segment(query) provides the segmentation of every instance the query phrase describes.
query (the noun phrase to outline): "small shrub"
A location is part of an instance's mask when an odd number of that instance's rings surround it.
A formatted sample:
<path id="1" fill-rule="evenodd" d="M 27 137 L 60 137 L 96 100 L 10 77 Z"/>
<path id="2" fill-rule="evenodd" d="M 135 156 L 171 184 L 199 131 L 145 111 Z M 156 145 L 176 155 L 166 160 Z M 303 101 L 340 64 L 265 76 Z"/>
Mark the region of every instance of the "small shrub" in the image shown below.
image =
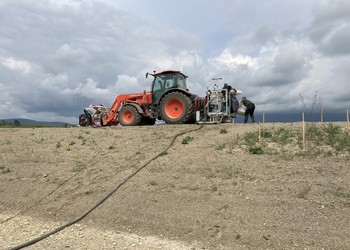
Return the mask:
<path id="1" fill-rule="evenodd" d="M 79 172 L 86 168 L 85 164 L 79 161 L 77 162 L 76 163 L 72 170 L 74 171 L 72 172 Z"/>
<path id="2" fill-rule="evenodd" d="M 245 134 L 243 140 L 244 138 L 244 141 L 247 146 L 251 146 L 255 145 L 258 141 L 258 132 L 249 132 Z"/>
<path id="3" fill-rule="evenodd" d="M 263 150 L 261 146 L 255 145 L 249 148 L 249 153 L 254 154 L 260 155 L 263 154 Z"/>
<path id="4" fill-rule="evenodd" d="M 164 156 L 168 154 L 168 152 L 166 151 L 164 151 L 160 153 L 159 156 Z"/>
<path id="5" fill-rule="evenodd" d="M 223 143 L 218 145 L 214 148 L 217 150 L 222 150 L 227 146 L 225 145 L 227 144 Z"/>
<path id="6" fill-rule="evenodd" d="M 183 137 L 182 144 L 187 144 L 194 139 L 194 138 L 190 136 L 186 136 L 184 139 Z"/>
<path id="7" fill-rule="evenodd" d="M 221 129 L 220 132 L 220 134 L 227 134 L 229 132 L 225 129 Z"/>
<path id="8" fill-rule="evenodd" d="M 268 235 L 263 235 L 263 239 L 267 241 L 270 240 L 271 236 L 270 234 L 266 234 Z"/>
<path id="9" fill-rule="evenodd" d="M 150 181 L 149 185 L 154 186 L 158 185 L 159 184 L 155 181 Z"/>
<path id="10" fill-rule="evenodd" d="M 0 167 L 0 173 L 3 174 L 7 174 L 13 171 L 14 170 L 9 169 L 11 168 L 5 167 Z"/>
<path id="11" fill-rule="evenodd" d="M 107 148 L 110 150 L 116 149 L 115 148 L 115 146 L 111 145 Z"/>
<path id="12" fill-rule="evenodd" d="M 272 136 L 272 135 L 271 131 L 267 130 L 262 130 L 261 137 L 264 138 L 271 138 Z"/>

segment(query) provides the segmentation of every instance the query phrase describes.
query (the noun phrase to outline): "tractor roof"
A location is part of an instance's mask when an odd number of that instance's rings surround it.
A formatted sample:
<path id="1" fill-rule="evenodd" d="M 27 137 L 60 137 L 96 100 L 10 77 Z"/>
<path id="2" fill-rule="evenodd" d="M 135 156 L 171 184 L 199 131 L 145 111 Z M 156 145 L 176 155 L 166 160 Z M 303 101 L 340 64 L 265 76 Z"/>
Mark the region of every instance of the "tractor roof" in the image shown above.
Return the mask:
<path id="1" fill-rule="evenodd" d="M 182 73 L 182 72 L 174 70 L 167 70 L 153 74 L 156 76 L 162 74 L 166 74 L 177 73 L 181 74 L 185 77 L 188 77 Z"/>

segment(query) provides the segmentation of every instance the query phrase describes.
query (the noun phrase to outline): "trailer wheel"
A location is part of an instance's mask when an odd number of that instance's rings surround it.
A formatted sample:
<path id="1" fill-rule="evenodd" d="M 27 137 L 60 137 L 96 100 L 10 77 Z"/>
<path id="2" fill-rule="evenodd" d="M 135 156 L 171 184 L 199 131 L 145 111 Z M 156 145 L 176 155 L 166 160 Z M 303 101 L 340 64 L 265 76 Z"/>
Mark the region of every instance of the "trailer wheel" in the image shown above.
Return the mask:
<path id="1" fill-rule="evenodd" d="M 140 124 L 141 120 L 141 116 L 138 112 L 135 107 L 128 105 L 124 106 L 123 106 L 119 112 L 118 117 L 119 123 L 123 126 L 136 126 Z"/>
<path id="2" fill-rule="evenodd" d="M 190 98 L 184 94 L 180 92 L 172 92 L 168 94 L 162 99 L 160 106 L 161 108 L 160 114 L 165 123 L 171 124 L 188 123 L 190 120 L 193 114 L 193 104 Z"/>

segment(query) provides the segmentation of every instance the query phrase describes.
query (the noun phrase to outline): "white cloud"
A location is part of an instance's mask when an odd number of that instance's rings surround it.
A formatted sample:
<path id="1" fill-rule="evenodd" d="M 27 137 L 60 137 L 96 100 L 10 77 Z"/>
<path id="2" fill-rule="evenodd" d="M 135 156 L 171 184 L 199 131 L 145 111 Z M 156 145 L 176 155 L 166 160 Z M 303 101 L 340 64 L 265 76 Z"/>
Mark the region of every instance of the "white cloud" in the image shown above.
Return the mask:
<path id="1" fill-rule="evenodd" d="M 21 60 L 10 57 L 11 58 L 6 58 L 1 60 L 1 64 L 7 68 L 22 74 L 27 75 L 31 73 L 32 71 L 32 67 L 30 63 L 24 60 Z"/>
<path id="2" fill-rule="evenodd" d="M 258 67 L 258 59 L 247 55 L 240 55 L 242 54 L 235 55 L 230 52 L 229 49 L 225 49 L 218 57 L 209 59 L 209 63 L 213 65 L 212 66 L 220 68 L 222 67 L 226 67 L 233 70 L 237 69 L 240 66 L 246 66 L 250 68 L 255 69 Z"/>

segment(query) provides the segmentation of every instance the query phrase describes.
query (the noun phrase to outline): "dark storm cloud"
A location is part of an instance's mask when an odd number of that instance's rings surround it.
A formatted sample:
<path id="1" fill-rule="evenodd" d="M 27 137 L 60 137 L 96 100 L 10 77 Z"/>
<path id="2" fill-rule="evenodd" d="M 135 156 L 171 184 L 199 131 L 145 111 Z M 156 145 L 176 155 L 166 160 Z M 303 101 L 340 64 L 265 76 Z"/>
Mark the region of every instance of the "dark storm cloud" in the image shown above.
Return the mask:
<path id="1" fill-rule="evenodd" d="M 349 2 L 344 0 L 329 1 L 325 0 L 295 1 L 270 0 L 257 2 L 253 0 L 241 1 L 237 0 L 203 1 L 195 0 L 188 4 L 182 0 L 175 7 L 172 2 L 157 0 L 146 1 L 140 0 L 117 1 L 109 0 L 40 0 L 36 1 L 18 0 L 1 0 L 0 8 L 0 117 L 31 117 L 45 121 L 49 117 L 56 120 L 68 118 L 75 121 L 85 106 L 95 102 L 111 105 L 117 94 L 138 92 L 150 89 L 152 79 L 144 77 L 146 71 L 173 69 L 180 70 L 189 76 L 188 82 L 191 92 L 203 96 L 207 87 L 211 85 L 213 77 L 223 77 L 224 81 L 238 88 L 256 102 L 258 111 L 301 109 L 300 94 L 312 98 L 317 90 L 324 104 L 335 109 L 349 107 L 350 103 L 344 97 L 350 94 L 348 90 L 350 51 L 348 42 L 350 37 Z"/>
<path id="2" fill-rule="evenodd" d="M 310 37 L 312 41 L 321 52 L 328 56 L 345 55 L 350 55 L 350 2 L 346 0 L 336 0 L 334 1 L 328 1 L 325 3 L 317 5 L 314 9 L 314 17 L 312 22 L 308 30 Z"/>
<path id="3" fill-rule="evenodd" d="M 75 4 L 66 4 L 53 1 L 5 1 L 0 4 L 0 68 L 1 74 L 0 85 L 4 92 L 0 96 L 3 100 L 6 94 L 12 97 L 11 100 L 17 100 L 13 104 L 9 102 L 7 106 L 14 105 L 24 113 L 49 112 L 60 115 L 71 115 L 92 102 L 102 102 L 110 104 L 115 96 L 115 86 L 119 74 L 129 75 L 142 74 L 152 65 L 151 71 L 164 54 L 170 54 L 178 52 L 174 45 L 174 41 L 180 41 L 180 48 L 192 47 L 193 39 L 189 36 L 179 31 L 171 31 L 159 25 L 155 26 L 125 12 L 96 1 L 82 1 Z M 87 82 L 93 83 L 87 87 Z M 128 89 L 133 92 L 138 90 Z"/>

